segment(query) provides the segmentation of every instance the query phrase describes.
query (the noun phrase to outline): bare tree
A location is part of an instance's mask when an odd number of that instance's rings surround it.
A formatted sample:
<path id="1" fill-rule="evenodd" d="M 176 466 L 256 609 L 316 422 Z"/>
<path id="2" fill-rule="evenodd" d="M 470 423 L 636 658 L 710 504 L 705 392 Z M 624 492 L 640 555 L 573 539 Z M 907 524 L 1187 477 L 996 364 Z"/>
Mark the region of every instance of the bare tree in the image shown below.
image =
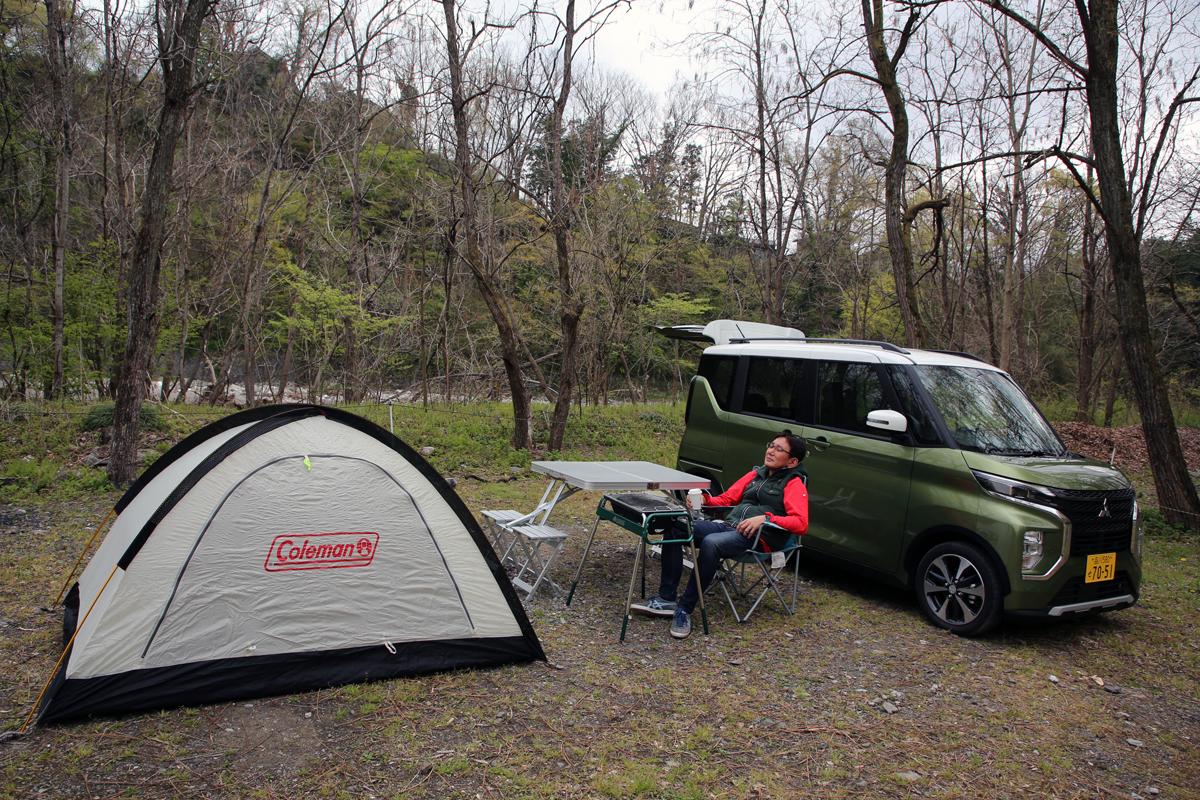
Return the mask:
<path id="1" fill-rule="evenodd" d="M 550 96 L 550 111 L 545 124 L 547 158 L 548 198 L 542 205 L 554 243 L 558 296 L 561 358 L 557 390 L 551 421 L 548 446 L 551 450 L 561 450 L 578 379 L 579 325 L 585 306 L 578 289 L 571 244 L 571 231 L 576 213 L 588 184 L 594 184 L 597 174 L 588 169 L 576 170 L 574 177 L 581 184 L 568 187 L 563 154 L 566 114 L 571 95 L 578 53 L 619 7 L 626 6 L 630 0 L 603 0 L 577 21 L 575 0 L 567 0 L 562 17 L 534 9 L 535 20 L 539 17 L 549 17 L 557 50 L 556 58 L 545 66 L 544 72 L 547 89 L 543 91 Z M 600 165 L 592 162 L 592 171 Z"/>
<path id="2" fill-rule="evenodd" d="M 813 158 L 822 138 L 836 125 L 821 97 L 827 85 L 820 78 L 826 71 L 815 66 L 816 57 L 805 36 L 807 26 L 796 6 L 772 0 L 740 0 L 727 4 L 722 26 L 699 37 L 718 69 L 709 79 L 720 104 L 717 109 L 700 108 L 711 140 L 723 141 L 738 153 L 743 167 L 737 202 L 743 207 L 748 260 L 757 296 L 757 313 L 768 322 L 785 322 L 789 293 L 812 264 L 796 252 L 796 240 L 815 224 L 805 198 Z M 700 208 L 710 210 L 706 193 Z"/>
<path id="3" fill-rule="evenodd" d="M 1090 127 L 1091 157 L 1074 154 L 1054 145 L 1046 150 L 1047 157 L 1057 158 L 1072 173 L 1102 219 L 1115 288 L 1122 347 L 1151 462 L 1160 506 L 1167 520 L 1200 530 L 1200 498 L 1187 470 L 1164 377 L 1153 344 L 1142 267 L 1141 246 L 1165 149 L 1172 143 L 1178 114 L 1186 105 L 1200 101 L 1197 88 L 1200 66 L 1178 81 L 1178 89 L 1167 102 L 1155 137 L 1140 123 L 1135 128 L 1135 152 L 1132 161 L 1142 169 L 1127 173 L 1126 153 L 1121 139 L 1124 126 L 1119 98 L 1122 77 L 1118 62 L 1121 46 L 1118 0 L 1076 0 L 1077 29 L 1065 33 L 1082 38 L 1087 61 L 1081 62 L 1055 38 L 1055 33 L 1001 0 L 978 0 L 1020 24 L 1056 59 L 1084 84 Z M 1077 168 L 1082 162 L 1094 165 L 1098 186 L 1091 186 Z M 1143 91 L 1142 114 L 1149 114 L 1150 93 Z M 1143 70 L 1139 76 L 1143 84 L 1152 77 Z M 1182 24 L 1181 20 L 1163 20 L 1161 24 Z M 1136 150 L 1138 141 L 1148 144 L 1144 151 Z"/>
<path id="4" fill-rule="evenodd" d="M 489 26 L 474 27 L 464 49 L 460 44 L 460 21 L 456 0 L 441 0 L 445 17 L 450 98 L 454 135 L 454 158 L 459 204 L 456 223 L 447 233 L 447 245 L 466 263 L 497 327 L 503 361 L 513 405 L 514 425 L 512 444 L 519 449 L 533 449 L 530 393 L 525 385 L 522 364 L 524 348 L 509 300 L 505 293 L 493 260 L 487 257 L 482 239 L 478 181 L 487 179 L 474 166 L 469 114 L 470 105 L 486 95 L 487 89 L 481 88 L 468 93 L 464 69 L 465 56 Z"/>
<path id="5" fill-rule="evenodd" d="M 165 236 L 175 154 L 191 100 L 198 87 L 195 82 L 196 58 L 204 22 L 213 8 L 213 0 L 163 0 L 156 7 L 157 42 L 163 92 L 157 127 L 157 135 L 142 197 L 140 226 L 136 237 L 128 275 L 128 329 L 124 354 L 117 381 L 113 441 L 107 474 L 115 485 L 124 486 L 132 480 L 136 467 L 136 452 L 140 410 L 145 393 L 145 380 L 153 353 L 158 322 L 160 257 Z"/>
<path id="6" fill-rule="evenodd" d="M 55 202 L 51 228 L 51 252 L 53 289 L 51 295 L 53 354 L 53 370 L 51 383 L 47 397 L 54 400 L 64 392 L 64 289 L 71 181 L 70 173 L 73 153 L 71 86 L 72 79 L 69 58 L 70 18 L 74 16 L 72 8 L 58 0 L 45 0 L 47 19 L 47 53 L 56 131 L 55 164 Z"/>
<path id="7" fill-rule="evenodd" d="M 944 208 L 949 202 L 944 198 L 932 198 L 909 205 L 907 195 L 910 127 L 904 91 L 897 76 L 898 66 L 923 18 L 923 4 L 914 3 L 907 6 L 907 16 L 893 48 L 889 50 L 883 0 L 862 0 L 862 13 L 868 52 L 875 70 L 876 82 L 886 101 L 891 123 L 891 144 L 885 170 L 885 201 L 887 238 L 896 292 L 908 345 L 925 346 L 929 337 L 926 324 L 922 317 L 916 291 L 911 233 L 913 223 L 920 211 Z"/>

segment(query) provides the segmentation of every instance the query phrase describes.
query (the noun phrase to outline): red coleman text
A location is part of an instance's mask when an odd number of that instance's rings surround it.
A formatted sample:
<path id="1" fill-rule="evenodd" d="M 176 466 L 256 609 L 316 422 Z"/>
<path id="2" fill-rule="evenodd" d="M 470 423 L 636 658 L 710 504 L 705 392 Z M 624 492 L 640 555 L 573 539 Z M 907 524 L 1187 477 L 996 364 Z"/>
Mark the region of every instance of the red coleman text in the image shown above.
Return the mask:
<path id="1" fill-rule="evenodd" d="M 281 534 L 275 537 L 271 543 L 264 566 L 266 572 L 364 567 L 372 563 L 380 538 L 378 532 L 326 532 L 305 534 Z"/>

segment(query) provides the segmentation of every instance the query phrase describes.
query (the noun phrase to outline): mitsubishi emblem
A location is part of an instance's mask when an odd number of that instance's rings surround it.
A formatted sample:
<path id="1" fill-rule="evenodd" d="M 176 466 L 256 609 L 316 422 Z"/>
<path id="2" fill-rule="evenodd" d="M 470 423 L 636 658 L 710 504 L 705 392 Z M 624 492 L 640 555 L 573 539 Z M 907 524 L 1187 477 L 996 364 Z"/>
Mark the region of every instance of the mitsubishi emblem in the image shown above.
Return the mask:
<path id="1" fill-rule="evenodd" d="M 1098 513 L 1097 518 L 1111 518 L 1112 514 L 1108 506 L 1108 502 L 1107 498 L 1104 498 L 1101 509 Z"/>

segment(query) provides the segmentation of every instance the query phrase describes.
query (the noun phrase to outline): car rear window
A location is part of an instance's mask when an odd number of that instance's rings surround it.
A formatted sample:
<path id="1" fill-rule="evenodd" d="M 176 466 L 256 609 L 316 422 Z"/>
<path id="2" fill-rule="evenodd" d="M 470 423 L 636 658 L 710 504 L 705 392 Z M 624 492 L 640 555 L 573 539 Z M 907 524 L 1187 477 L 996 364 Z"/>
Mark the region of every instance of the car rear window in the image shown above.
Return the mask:
<path id="1" fill-rule="evenodd" d="M 798 393 L 796 389 L 800 384 L 801 372 L 805 363 L 802 359 L 750 357 L 742 407 L 742 412 L 788 420 L 798 420 Z"/>
<path id="2" fill-rule="evenodd" d="M 737 363 L 736 358 L 728 356 L 717 356 L 703 355 L 700 361 L 698 375 L 705 378 L 708 382 L 719 407 L 727 411 L 731 403 L 733 382 Z"/>

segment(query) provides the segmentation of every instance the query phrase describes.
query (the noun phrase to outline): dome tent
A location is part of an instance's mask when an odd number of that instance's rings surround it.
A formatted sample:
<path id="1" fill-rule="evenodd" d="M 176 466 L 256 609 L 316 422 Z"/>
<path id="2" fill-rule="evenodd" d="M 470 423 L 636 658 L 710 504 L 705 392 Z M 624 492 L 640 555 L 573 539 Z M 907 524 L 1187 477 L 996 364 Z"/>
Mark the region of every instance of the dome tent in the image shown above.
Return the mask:
<path id="1" fill-rule="evenodd" d="M 42 722 L 270 695 L 366 680 L 544 659 L 542 648 L 492 548 L 457 494 L 427 462 L 396 437 L 358 416 L 310 404 L 259 407 L 233 414 L 190 435 L 157 460 L 120 499 L 110 531 L 67 596 L 63 631 L 66 650 L 36 708 Z"/>

